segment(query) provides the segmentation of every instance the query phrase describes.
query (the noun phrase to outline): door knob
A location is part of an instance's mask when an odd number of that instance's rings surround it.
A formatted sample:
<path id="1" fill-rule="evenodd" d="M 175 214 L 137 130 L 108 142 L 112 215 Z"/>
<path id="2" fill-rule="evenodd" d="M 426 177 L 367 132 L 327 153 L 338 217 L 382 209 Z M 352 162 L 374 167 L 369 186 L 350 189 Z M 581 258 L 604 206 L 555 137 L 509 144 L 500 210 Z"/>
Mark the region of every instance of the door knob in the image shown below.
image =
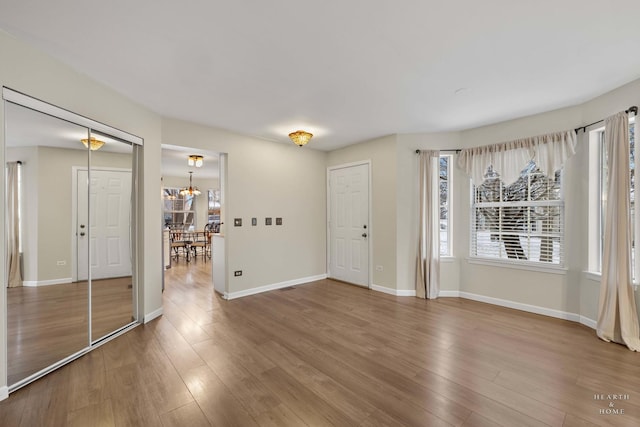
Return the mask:
<path id="1" fill-rule="evenodd" d="M 362 236 L 364 238 L 368 237 L 367 236 L 367 233 L 363 233 Z"/>
<path id="2" fill-rule="evenodd" d="M 81 232 L 80 235 L 81 236 L 85 236 L 85 232 Z"/>

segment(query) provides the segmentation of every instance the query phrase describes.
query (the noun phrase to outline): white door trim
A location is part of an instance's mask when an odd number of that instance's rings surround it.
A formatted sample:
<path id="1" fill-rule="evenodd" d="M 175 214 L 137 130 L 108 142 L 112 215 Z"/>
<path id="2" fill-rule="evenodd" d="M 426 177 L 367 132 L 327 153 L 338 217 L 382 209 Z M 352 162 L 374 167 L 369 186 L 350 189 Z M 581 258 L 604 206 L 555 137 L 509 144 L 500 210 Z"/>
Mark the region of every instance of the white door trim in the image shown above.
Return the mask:
<path id="1" fill-rule="evenodd" d="M 89 166 L 72 166 L 72 197 L 71 232 L 72 252 L 73 256 L 71 257 L 72 263 L 72 281 L 75 282 L 78 280 L 77 269 L 78 250 L 77 245 L 77 238 L 76 234 L 77 230 L 76 223 L 77 225 L 77 202 L 78 192 L 77 194 L 78 187 L 77 176 L 79 171 L 89 171 Z M 99 166 L 97 167 L 91 167 L 91 170 L 123 172 L 129 172 L 133 174 L 132 169 L 112 167 L 105 167 Z M 130 244 L 132 243 L 131 240 L 134 236 L 130 235 Z M 132 262 L 132 275 L 134 266 Z M 133 256 L 132 252 L 129 256 Z M 133 204 L 131 207 L 133 211 Z"/>
<path id="2" fill-rule="evenodd" d="M 331 278 L 330 265 L 330 228 L 329 223 L 331 204 L 330 173 L 335 170 L 364 165 L 368 165 L 368 230 L 367 246 L 368 258 L 368 279 L 367 288 L 371 289 L 373 277 L 373 261 L 372 244 L 374 237 L 374 225 L 372 217 L 372 161 L 370 159 L 359 161 L 346 163 L 327 167 L 326 178 L 327 201 L 326 205 L 327 207 L 326 216 L 327 220 L 326 225 L 326 269 L 327 277 Z"/>

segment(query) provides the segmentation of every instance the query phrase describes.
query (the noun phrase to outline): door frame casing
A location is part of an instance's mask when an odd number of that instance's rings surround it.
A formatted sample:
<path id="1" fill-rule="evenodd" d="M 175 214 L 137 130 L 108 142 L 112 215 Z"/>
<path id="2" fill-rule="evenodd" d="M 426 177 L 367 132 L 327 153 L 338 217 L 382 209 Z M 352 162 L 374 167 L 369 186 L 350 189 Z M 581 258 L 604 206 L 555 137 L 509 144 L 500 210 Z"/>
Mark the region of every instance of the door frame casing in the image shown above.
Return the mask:
<path id="1" fill-rule="evenodd" d="M 326 178 L 327 197 L 326 202 L 327 209 L 326 214 L 326 264 L 327 266 L 326 271 L 327 277 L 331 278 L 331 271 L 330 267 L 331 255 L 331 238 L 330 229 L 331 207 L 331 191 L 330 182 L 331 172 L 335 170 L 348 168 L 365 165 L 367 166 L 368 192 L 368 204 L 367 208 L 368 226 L 367 246 L 368 266 L 367 288 L 371 290 L 373 275 L 373 251 L 372 253 L 374 234 L 374 227 L 372 211 L 372 163 L 370 159 L 334 165 L 327 167 Z"/>
<path id="2" fill-rule="evenodd" d="M 142 238 L 144 219 L 142 212 L 144 200 L 142 196 L 142 153 L 140 152 L 144 145 L 143 138 L 86 117 L 4 86 L 2 86 L 2 98 L 0 102 L 0 113 L 4 116 L 6 103 L 9 102 L 86 128 L 90 131 L 96 131 L 127 142 L 139 148 L 133 150 L 134 168 L 131 172 L 133 181 L 131 203 L 131 216 L 134 226 L 130 240 L 131 252 L 135 257 L 132 263 L 132 275 L 136 283 L 134 294 L 134 312 L 135 320 L 97 341 L 89 341 L 85 348 L 58 361 L 15 383 L 0 387 L 0 401 L 15 391 L 48 374 L 143 323 L 144 303 L 144 286 L 140 279 L 142 258 L 139 253 L 138 239 Z M 6 374 L 8 365 L 6 346 L 8 341 L 7 320 L 8 314 L 6 286 L 0 289 L 1 301 L 4 305 L 4 320 L 3 324 L 5 341 L 4 354 L 0 361 L 4 361 L 4 368 Z M 0 146 L 0 157 L 5 158 L 6 143 L 2 139 Z M 91 308 L 89 304 L 89 322 L 87 326 L 91 332 Z M 0 192 L 4 200 L 6 191 L 4 185 Z M 2 234 L 6 236 L 6 223 L 2 230 Z M 8 379 L 5 375 L 4 382 Z M 4 379 L 0 379 L 1 385 Z M 72 260 L 77 258 L 73 255 Z"/>
<path id="3" fill-rule="evenodd" d="M 72 233 L 71 239 L 72 243 L 72 252 L 74 255 L 72 258 L 72 279 L 74 282 L 78 280 L 78 258 L 77 227 L 76 227 L 78 215 L 77 209 L 78 191 L 78 172 L 83 170 L 86 171 L 94 171 L 127 172 L 132 174 L 132 194 L 134 190 L 133 179 L 133 169 L 110 167 L 97 166 L 99 167 L 72 166 Z M 130 248 L 134 234 L 130 223 Z M 133 219 L 133 206 L 131 206 L 130 218 Z M 134 255 L 131 248 L 129 256 L 133 259 Z M 133 261 L 132 263 L 132 276 L 133 274 Z"/>

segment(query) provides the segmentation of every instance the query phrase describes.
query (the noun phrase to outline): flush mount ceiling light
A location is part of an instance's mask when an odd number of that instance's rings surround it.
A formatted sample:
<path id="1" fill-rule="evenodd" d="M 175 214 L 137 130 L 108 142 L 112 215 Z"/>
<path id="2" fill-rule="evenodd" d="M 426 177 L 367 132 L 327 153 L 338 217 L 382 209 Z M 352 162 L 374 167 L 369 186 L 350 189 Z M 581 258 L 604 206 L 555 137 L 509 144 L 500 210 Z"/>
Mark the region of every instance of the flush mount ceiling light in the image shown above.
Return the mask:
<path id="1" fill-rule="evenodd" d="M 85 147 L 89 147 L 91 151 L 95 151 L 101 148 L 105 143 L 106 142 L 97 139 L 94 137 L 89 138 L 91 139 L 81 139 L 81 141 Z"/>
<path id="2" fill-rule="evenodd" d="M 310 133 L 302 130 L 298 130 L 298 131 L 293 132 L 288 135 L 293 142 L 297 145 L 301 147 L 307 144 L 312 137 L 313 135 Z"/>
<path id="3" fill-rule="evenodd" d="M 192 196 L 194 195 L 196 196 L 201 194 L 201 192 L 197 187 L 193 187 L 192 182 L 192 176 L 193 172 L 191 171 L 188 173 L 190 174 L 189 181 L 189 186 L 187 189 L 186 187 L 181 189 L 179 194 L 183 196 L 188 195 Z"/>
<path id="4" fill-rule="evenodd" d="M 202 167 L 203 163 L 203 156 L 199 155 L 189 155 L 188 160 L 188 164 L 189 166 Z"/>

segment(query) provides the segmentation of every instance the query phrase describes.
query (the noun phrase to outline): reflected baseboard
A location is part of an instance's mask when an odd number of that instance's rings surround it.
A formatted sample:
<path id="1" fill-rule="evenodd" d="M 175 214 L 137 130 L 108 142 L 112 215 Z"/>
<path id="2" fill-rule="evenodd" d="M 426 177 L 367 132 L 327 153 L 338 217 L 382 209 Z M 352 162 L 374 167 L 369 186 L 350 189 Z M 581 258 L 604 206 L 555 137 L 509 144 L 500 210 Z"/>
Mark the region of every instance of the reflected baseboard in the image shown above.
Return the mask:
<path id="1" fill-rule="evenodd" d="M 68 284 L 72 282 L 72 278 L 60 278 L 62 279 L 57 279 L 37 281 L 23 281 L 23 286 L 26 287 L 33 287 L 46 286 L 64 284 Z"/>

